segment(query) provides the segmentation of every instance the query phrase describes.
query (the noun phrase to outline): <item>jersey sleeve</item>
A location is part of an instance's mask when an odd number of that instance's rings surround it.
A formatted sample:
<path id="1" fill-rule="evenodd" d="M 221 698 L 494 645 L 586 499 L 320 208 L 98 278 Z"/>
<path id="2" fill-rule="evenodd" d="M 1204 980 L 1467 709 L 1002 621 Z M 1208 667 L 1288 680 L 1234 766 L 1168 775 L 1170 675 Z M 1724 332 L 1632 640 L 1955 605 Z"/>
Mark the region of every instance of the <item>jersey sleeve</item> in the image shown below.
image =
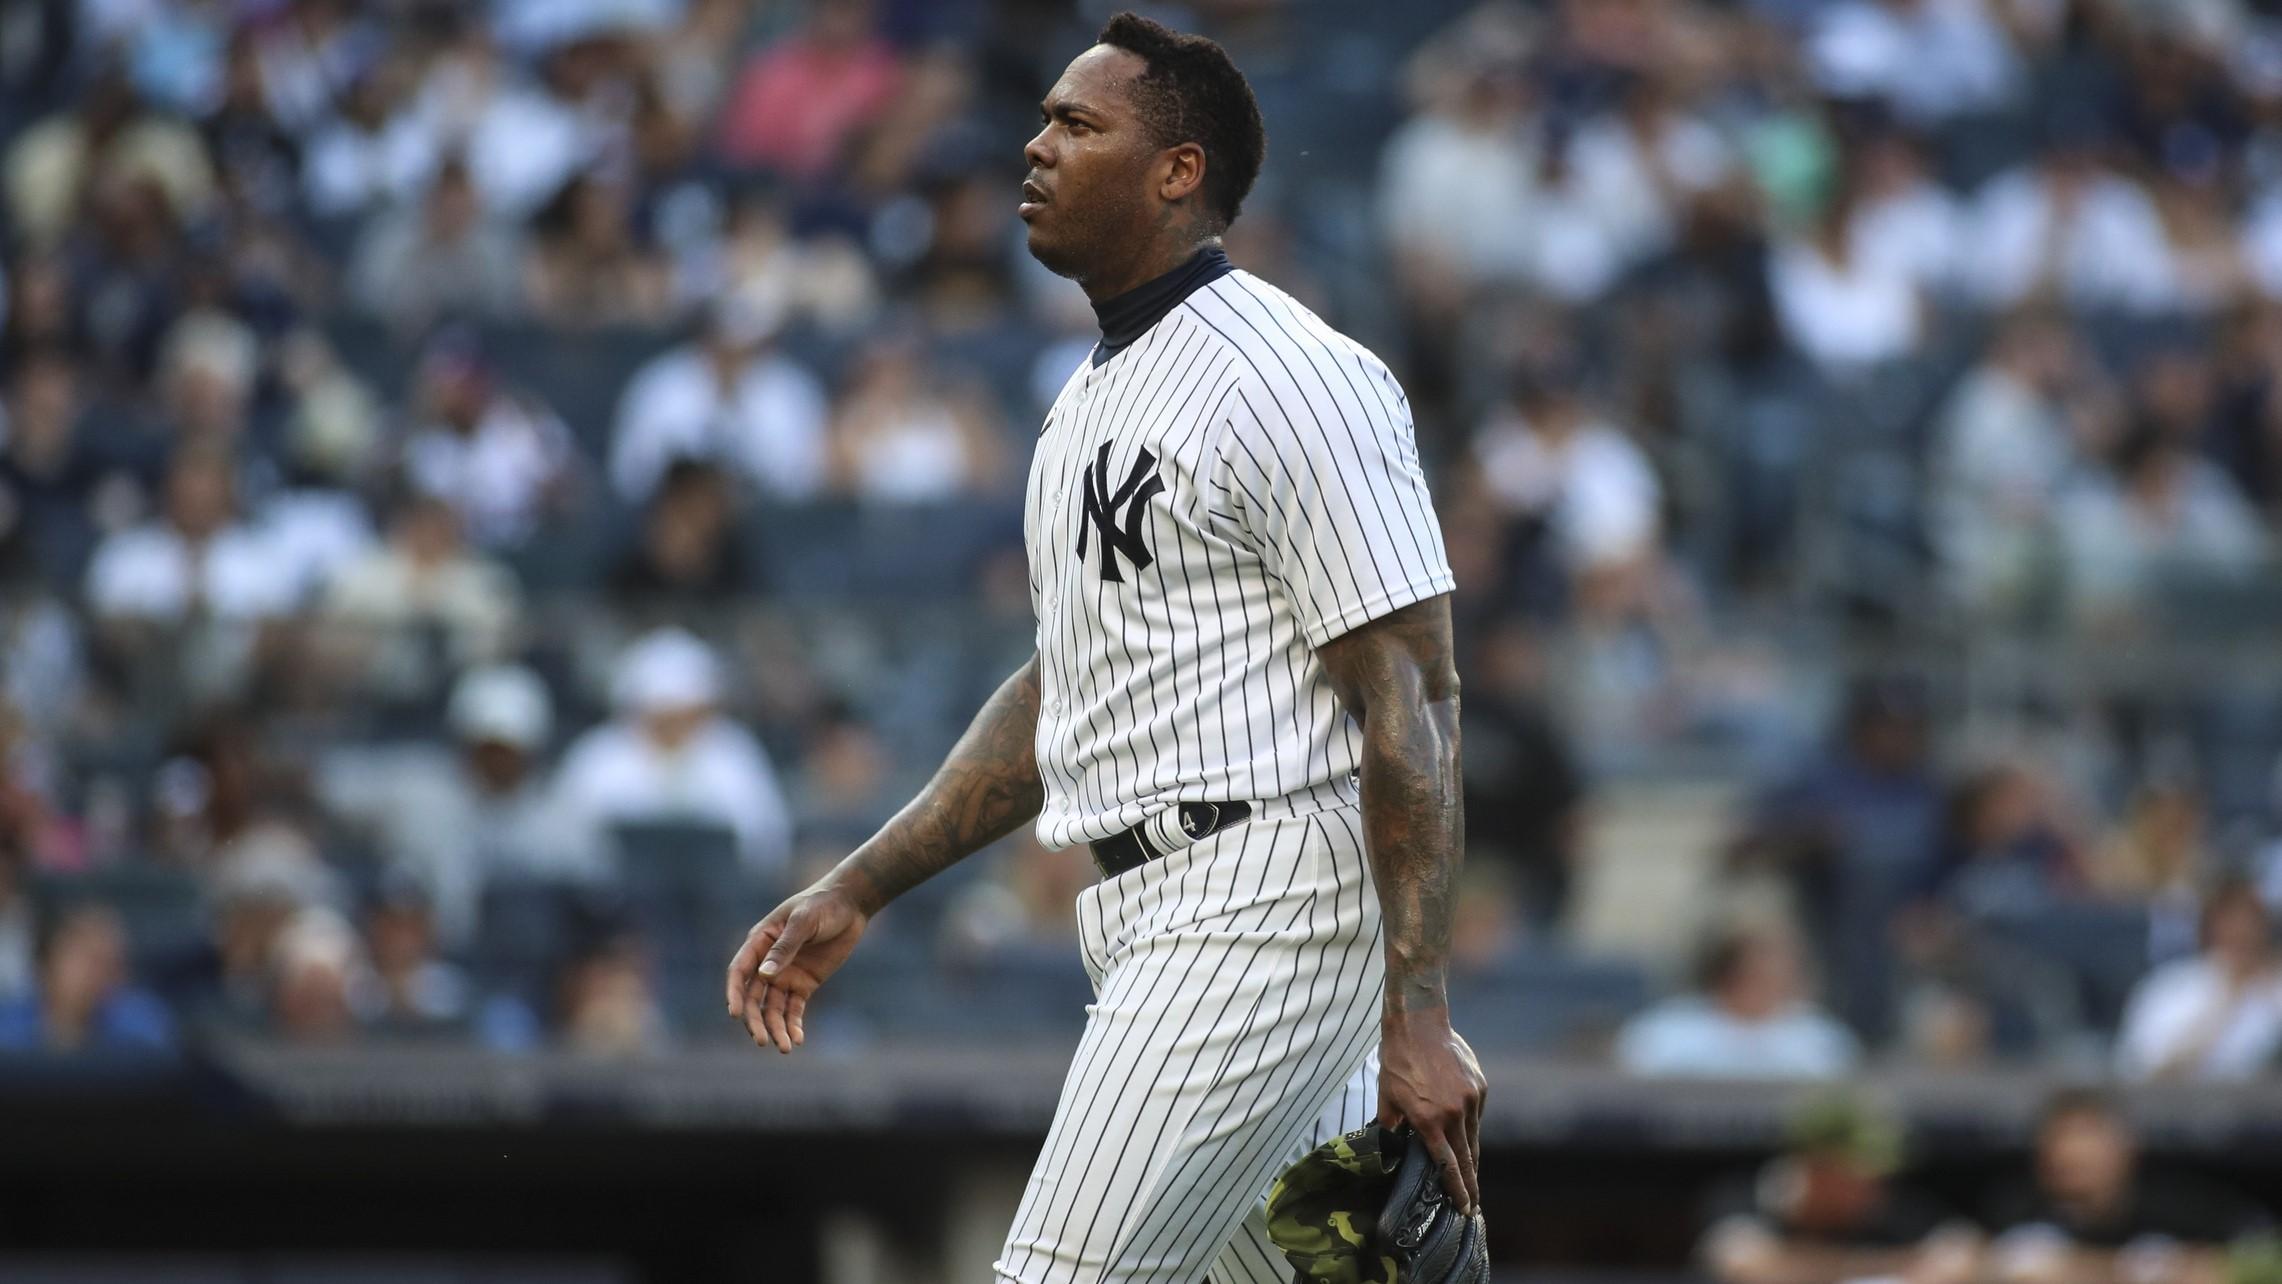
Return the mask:
<path id="1" fill-rule="evenodd" d="M 1418 453 L 1407 404 L 1393 378 L 1373 361 L 1327 349 L 1295 353 L 1283 368 L 1255 373 L 1236 382 L 1227 399 L 1218 465 L 1240 508 L 1242 530 L 1271 573 L 1281 579 L 1308 644 L 1313 648 L 1402 607 L 1452 590 L 1454 582 Z"/>

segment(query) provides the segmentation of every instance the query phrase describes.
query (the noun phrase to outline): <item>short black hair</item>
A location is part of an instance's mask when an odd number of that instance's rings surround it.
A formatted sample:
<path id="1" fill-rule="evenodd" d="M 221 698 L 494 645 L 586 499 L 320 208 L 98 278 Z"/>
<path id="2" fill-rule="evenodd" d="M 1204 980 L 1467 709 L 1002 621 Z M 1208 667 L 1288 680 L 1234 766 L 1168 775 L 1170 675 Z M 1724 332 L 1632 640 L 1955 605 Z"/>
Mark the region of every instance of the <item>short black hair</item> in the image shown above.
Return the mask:
<path id="1" fill-rule="evenodd" d="M 1100 31 L 1096 43 L 1129 51 L 1146 61 L 1147 70 L 1135 80 L 1135 97 L 1144 121 L 1160 149 L 1194 141 L 1207 157 L 1203 191 L 1206 207 L 1223 228 L 1233 222 L 1257 177 L 1266 151 L 1266 133 L 1256 100 L 1244 76 L 1219 44 L 1206 37 L 1178 32 L 1127 10 L 1114 15 Z"/>

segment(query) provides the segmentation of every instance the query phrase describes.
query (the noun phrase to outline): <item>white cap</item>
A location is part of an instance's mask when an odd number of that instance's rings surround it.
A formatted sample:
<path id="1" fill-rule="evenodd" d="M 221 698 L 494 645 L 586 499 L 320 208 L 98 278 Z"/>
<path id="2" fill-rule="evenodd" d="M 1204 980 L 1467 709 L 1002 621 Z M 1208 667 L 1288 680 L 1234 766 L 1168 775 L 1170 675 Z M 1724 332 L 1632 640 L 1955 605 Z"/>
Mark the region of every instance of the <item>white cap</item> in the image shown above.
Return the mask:
<path id="1" fill-rule="evenodd" d="M 620 658 L 613 684 L 613 701 L 621 711 L 640 714 L 685 709 L 714 704 L 720 697 L 720 677 L 717 663 L 709 646 L 678 627 L 656 630 L 635 642 Z"/>
<path id="2" fill-rule="evenodd" d="M 472 668 L 457 679 L 448 704 L 448 722 L 462 742 L 501 742 L 529 752 L 543 746 L 551 729 L 551 702 L 543 682 L 528 669 L 513 664 Z"/>

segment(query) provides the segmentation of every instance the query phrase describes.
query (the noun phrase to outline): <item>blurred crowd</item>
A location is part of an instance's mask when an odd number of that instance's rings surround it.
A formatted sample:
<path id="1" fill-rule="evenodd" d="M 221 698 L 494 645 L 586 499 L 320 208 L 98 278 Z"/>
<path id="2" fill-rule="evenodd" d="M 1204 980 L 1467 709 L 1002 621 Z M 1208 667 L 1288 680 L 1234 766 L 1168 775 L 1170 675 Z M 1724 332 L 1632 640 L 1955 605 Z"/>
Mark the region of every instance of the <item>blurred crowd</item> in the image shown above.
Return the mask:
<path id="1" fill-rule="evenodd" d="M 1092 0 L 26 0 L 0 30 L 0 1046 L 170 1048 L 211 1029 L 324 1041 L 399 1034 L 637 1054 L 714 1032 L 724 943 L 895 808 L 1031 642 L 1016 490 L 1042 406 L 1093 339 L 1084 297 L 1028 260 L 1011 210 L 1039 95 L 1106 13 Z M 2144 1077 L 2246 1077 L 2281 1052 L 2282 676 L 2254 643 L 2282 617 L 2282 11 L 2258 0 L 1579 0 L 1469 5 L 1198 0 L 1164 12 L 1223 38 L 1261 94 L 1272 158 L 1229 252 L 1375 347 L 1405 379 L 1457 566 L 1472 859 L 1456 931 L 1478 1044 L 1603 1054 L 1643 1074 L 1835 1076 L 1876 1058 L 1959 1066 L 2029 1056 Z M 1091 870 L 1021 839 L 978 859 L 891 913 L 815 1026 L 826 1040 L 917 1030 L 969 999 L 1014 1031 L 1070 1011 L 1069 900 Z M 1704 844 L 1723 893 L 1686 979 L 1575 946 L 1601 789 L 1677 773 L 1715 776 L 1747 800 Z"/>

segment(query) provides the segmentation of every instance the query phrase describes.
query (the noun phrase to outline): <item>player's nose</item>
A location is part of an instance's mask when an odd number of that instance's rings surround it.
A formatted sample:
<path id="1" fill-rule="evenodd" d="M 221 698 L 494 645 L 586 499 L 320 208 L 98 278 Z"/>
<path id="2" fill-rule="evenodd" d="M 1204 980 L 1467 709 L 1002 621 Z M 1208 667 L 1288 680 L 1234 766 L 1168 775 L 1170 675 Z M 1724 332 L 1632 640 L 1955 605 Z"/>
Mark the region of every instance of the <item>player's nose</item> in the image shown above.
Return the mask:
<path id="1" fill-rule="evenodd" d="M 1025 144 L 1023 155 L 1027 163 L 1034 169 L 1050 168 L 1053 162 L 1053 154 L 1047 144 L 1049 126 L 1042 129 Z"/>

